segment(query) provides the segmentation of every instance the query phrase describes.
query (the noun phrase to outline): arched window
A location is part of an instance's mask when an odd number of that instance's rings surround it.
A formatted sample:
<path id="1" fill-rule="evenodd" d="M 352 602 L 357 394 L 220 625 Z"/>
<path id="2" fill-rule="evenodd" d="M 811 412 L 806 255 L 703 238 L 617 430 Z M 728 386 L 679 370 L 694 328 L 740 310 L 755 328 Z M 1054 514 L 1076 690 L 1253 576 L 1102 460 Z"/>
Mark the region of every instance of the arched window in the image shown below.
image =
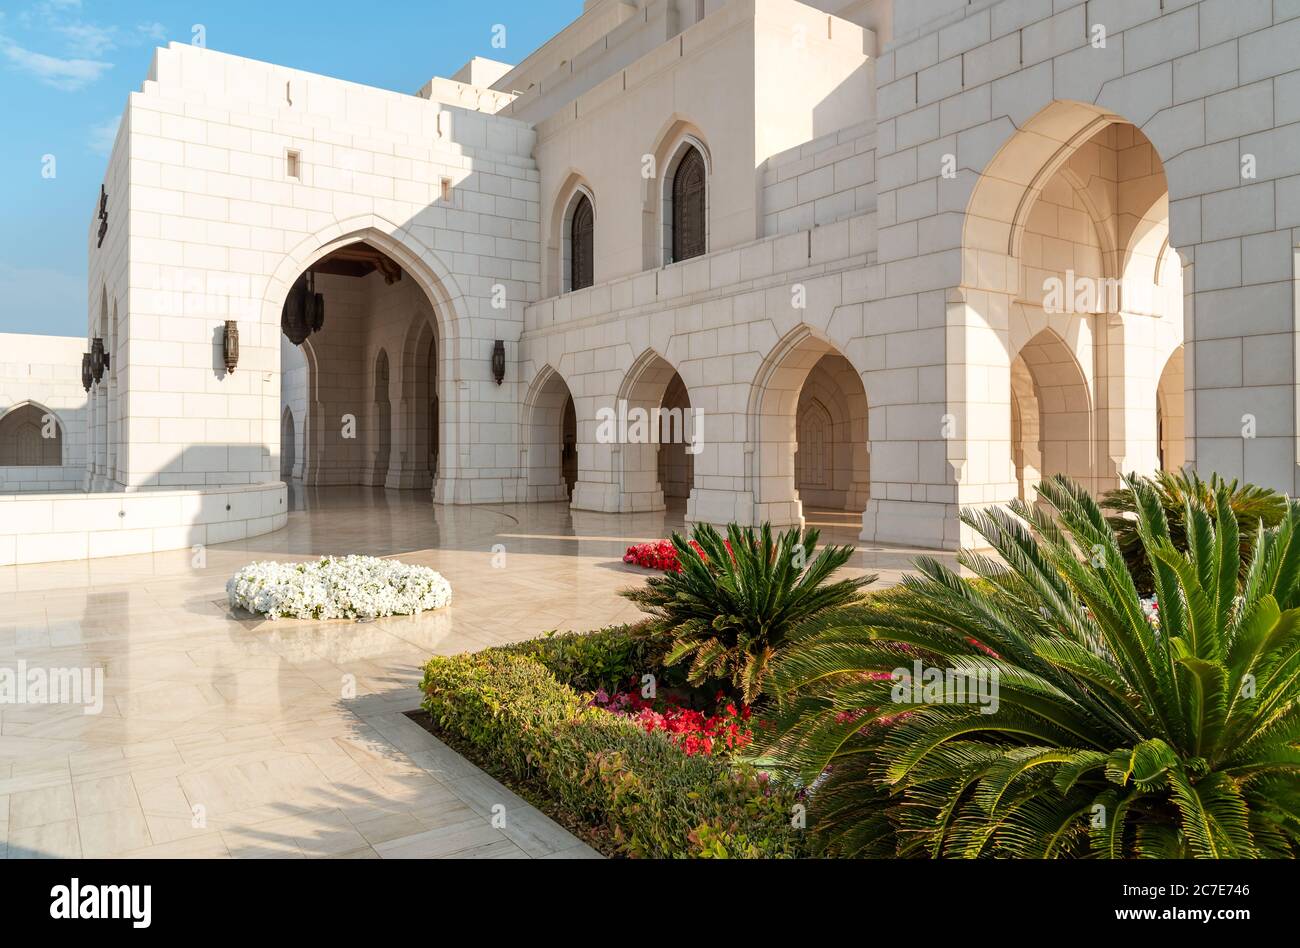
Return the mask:
<path id="1" fill-rule="evenodd" d="M 574 208 L 571 221 L 570 248 L 570 289 L 577 290 L 592 286 L 594 282 L 594 210 L 591 202 L 587 195 L 581 195 Z"/>
<path id="2" fill-rule="evenodd" d="M 698 149 L 691 147 L 685 153 L 678 164 L 672 183 L 672 234 L 671 249 L 673 262 L 679 261 L 702 255 L 706 252 L 706 170 L 704 160 Z"/>
<path id="3" fill-rule="evenodd" d="M 0 466 L 60 466 L 62 462 L 62 427 L 55 416 L 39 406 L 29 403 L 14 409 L 0 418 Z"/>

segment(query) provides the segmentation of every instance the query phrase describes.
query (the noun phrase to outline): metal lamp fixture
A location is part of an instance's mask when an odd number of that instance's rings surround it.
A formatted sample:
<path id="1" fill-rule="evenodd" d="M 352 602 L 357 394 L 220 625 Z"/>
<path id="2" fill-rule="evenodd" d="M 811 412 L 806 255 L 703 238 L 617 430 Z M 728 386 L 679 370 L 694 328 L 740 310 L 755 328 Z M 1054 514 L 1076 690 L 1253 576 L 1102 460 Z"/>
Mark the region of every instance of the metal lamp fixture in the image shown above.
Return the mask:
<path id="1" fill-rule="evenodd" d="M 105 350 L 102 337 L 95 337 L 92 342 L 91 353 L 91 368 L 94 381 L 97 384 L 102 381 L 103 376 L 106 365 Z"/>
<path id="2" fill-rule="evenodd" d="M 239 333 L 236 320 L 226 320 L 223 337 L 223 349 L 225 366 L 228 373 L 233 374 L 237 365 L 239 356 Z"/>
<path id="3" fill-rule="evenodd" d="M 493 376 L 497 384 L 501 385 L 504 381 L 506 366 L 505 345 L 502 340 L 496 340 L 494 346 L 492 357 L 492 368 Z"/>
<path id="4" fill-rule="evenodd" d="M 88 394 L 93 383 L 93 376 L 91 366 L 91 353 L 83 353 L 81 368 L 81 379 L 84 389 Z"/>
<path id="5" fill-rule="evenodd" d="M 323 327 L 325 319 L 325 307 L 323 295 L 315 291 L 314 272 L 309 271 L 299 277 L 292 288 L 282 309 L 282 331 L 295 346 L 301 346 L 305 339 L 314 332 L 319 332 Z"/>

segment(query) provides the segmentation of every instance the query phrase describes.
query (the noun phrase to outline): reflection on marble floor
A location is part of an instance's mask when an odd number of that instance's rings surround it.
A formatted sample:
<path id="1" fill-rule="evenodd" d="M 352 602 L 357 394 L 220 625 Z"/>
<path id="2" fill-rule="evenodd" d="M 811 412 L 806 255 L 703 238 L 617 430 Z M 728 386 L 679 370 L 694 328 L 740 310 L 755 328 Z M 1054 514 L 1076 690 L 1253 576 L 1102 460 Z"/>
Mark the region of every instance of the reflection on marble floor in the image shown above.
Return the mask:
<path id="1" fill-rule="evenodd" d="M 88 716 L 76 705 L 0 704 L 0 835 L 8 856 L 315 857 L 562 857 L 595 855 L 588 847 L 443 746 L 403 715 L 418 706 L 420 667 L 430 654 L 450 654 L 534 636 L 549 629 L 584 630 L 636 618 L 638 612 L 616 592 L 648 575 L 620 562 L 627 543 L 657 539 L 682 526 L 682 510 L 625 516 L 571 512 L 563 504 L 434 507 L 426 495 L 361 488 L 293 488 L 289 527 L 272 535 L 208 548 L 200 559 L 187 552 L 0 569 L 0 668 L 104 668 L 103 713 Z M 224 582 L 238 568 L 257 559 L 300 559 L 352 552 L 400 557 L 441 571 L 453 583 L 454 604 L 442 612 L 362 623 L 267 622 L 231 613 L 225 602 Z M 859 547 L 851 571 L 880 573 L 882 584 L 896 581 L 916 551 Z M 857 544 L 854 517 L 810 514 L 827 542 Z M 505 827 L 494 827 L 489 817 L 498 802 L 506 807 Z"/>

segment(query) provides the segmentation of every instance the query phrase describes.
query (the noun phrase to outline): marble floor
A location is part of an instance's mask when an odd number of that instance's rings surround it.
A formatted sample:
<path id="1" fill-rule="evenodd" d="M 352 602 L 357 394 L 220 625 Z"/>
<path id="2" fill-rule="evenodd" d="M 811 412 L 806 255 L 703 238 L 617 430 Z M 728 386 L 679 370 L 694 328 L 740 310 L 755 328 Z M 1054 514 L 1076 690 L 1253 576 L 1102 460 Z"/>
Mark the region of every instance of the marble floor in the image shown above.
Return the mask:
<path id="1" fill-rule="evenodd" d="M 647 574 L 620 562 L 627 543 L 660 538 L 683 525 L 680 505 L 660 514 L 613 515 L 572 512 L 563 504 L 434 507 L 426 495 L 364 488 L 294 488 L 289 525 L 275 534 L 201 550 L 69 563 L 0 568 L 0 670 L 103 668 L 103 709 L 94 715 L 74 705 L 0 703 L 0 846 L 8 857 L 404 857 L 555 858 L 595 856 L 594 851 L 405 718 L 419 703 L 420 667 L 430 654 L 451 654 L 535 636 L 550 629 L 584 630 L 636 618 L 636 609 L 616 594 Z M 224 582 L 236 569 L 257 559 L 301 559 L 352 552 L 400 558 L 440 570 L 453 584 L 454 604 L 438 613 L 360 623 L 269 622 L 232 613 L 225 601 Z M 917 551 L 860 546 L 852 516 L 813 513 L 825 541 L 858 546 L 850 571 L 879 573 L 882 585 L 898 580 Z"/>

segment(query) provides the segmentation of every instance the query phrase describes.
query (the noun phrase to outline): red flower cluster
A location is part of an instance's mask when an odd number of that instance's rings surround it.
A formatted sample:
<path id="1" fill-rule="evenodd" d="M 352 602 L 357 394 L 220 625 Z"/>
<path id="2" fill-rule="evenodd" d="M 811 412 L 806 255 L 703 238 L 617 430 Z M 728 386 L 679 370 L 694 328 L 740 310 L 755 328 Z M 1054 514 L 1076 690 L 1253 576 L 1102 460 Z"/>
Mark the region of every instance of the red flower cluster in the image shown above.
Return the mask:
<path id="1" fill-rule="evenodd" d="M 602 709 L 629 717 L 650 733 L 661 731 L 689 756 L 710 756 L 719 751 L 733 752 L 743 749 L 754 741 L 750 722 L 751 710 L 747 705 L 738 706 L 718 693 L 719 705 L 713 714 L 706 716 L 703 712 L 683 707 L 670 700 L 649 701 L 634 692 L 623 692 L 610 696 L 602 690 L 596 694 L 593 704 Z"/>
<path id="2" fill-rule="evenodd" d="M 623 559 L 625 563 L 651 569 L 674 573 L 680 573 L 681 569 L 676 548 L 670 540 L 661 540 L 657 542 L 633 545 L 628 548 Z M 703 559 L 704 557 L 703 549 L 693 540 L 689 540 L 690 544 Z"/>
<path id="3" fill-rule="evenodd" d="M 682 572 L 676 548 L 670 540 L 662 540 L 651 543 L 638 544 L 628 547 L 622 561 L 628 564 L 673 573 Z M 690 545 L 703 560 L 707 561 L 707 557 L 698 543 L 693 539 L 688 541 Z M 729 541 L 725 541 L 729 552 L 731 548 Z"/>

